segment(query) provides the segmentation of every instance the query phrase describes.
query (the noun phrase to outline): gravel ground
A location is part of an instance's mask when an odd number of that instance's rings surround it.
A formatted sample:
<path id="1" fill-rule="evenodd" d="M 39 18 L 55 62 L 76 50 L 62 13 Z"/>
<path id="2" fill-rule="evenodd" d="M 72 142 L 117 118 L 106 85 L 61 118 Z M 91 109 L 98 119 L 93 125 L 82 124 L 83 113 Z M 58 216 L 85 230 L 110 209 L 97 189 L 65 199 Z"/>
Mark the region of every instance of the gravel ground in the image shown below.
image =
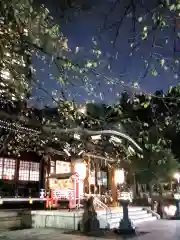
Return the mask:
<path id="1" fill-rule="evenodd" d="M 159 220 L 152 222 L 144 224 L 141 224 L 137 229 L 138 235 L 133 237 L 121 237 L 115 236 L 110 239 L 124 239 L 145 240 L 176 240 L 180 240 L 180 221 L 166 220 Z M 92 237 L 82 236 L 76 235 L 64 234 L 62 230 L 54 229 L 49 229 L 45 228 L 47 229 L 30 229 L 11 231 L 0 233 L 0 240 L 61 240 L 92 240 L 99 239 L 97 240 L 107 239 L 107 237 L 102 238 Z"/>

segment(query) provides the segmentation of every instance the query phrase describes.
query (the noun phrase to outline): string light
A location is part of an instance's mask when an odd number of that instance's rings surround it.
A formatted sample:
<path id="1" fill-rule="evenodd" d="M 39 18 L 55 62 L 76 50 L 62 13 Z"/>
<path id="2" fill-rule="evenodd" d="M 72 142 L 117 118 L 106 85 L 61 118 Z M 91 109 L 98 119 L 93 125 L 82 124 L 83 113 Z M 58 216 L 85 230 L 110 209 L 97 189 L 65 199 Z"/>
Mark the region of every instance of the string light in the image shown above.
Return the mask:
<path id="1" fill-rule="evenodd" d="M 1 120 L 0 121 L 0 125 L 1 123 L 0 128 L 1 128 L 12 131 L 17 132 L 23 132 L 25 131 L 31 134 L 32 135 L 38 135 L 42 132 L 38 131 L 37 131 L 33 129 L 27 128 L 17 124 L 18 123 L 11 123 Z"/>
<path id="2" fill-rule="evenodd" d="M 21 129 L 17 130 L 19 129 L 14 129 L 9 127 L 0 125 L 0 128 L 3 129 L 16 133 L 17 133 L 25 134 L 26 133 L 20 130 Z M 27 133 L 31 136 L 37 135 L 32 133 Z"/>

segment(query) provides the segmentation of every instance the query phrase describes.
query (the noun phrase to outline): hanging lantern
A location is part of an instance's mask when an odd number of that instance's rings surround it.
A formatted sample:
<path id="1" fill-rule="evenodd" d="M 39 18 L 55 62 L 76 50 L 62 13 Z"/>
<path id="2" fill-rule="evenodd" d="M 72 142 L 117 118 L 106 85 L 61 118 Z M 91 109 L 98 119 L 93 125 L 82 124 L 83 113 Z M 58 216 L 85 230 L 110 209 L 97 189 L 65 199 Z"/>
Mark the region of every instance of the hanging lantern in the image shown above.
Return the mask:
<path id="1" fill-rule="evenodd" d="M 85 179 L 87 174 L 86 171 L 87 171 L 86 166 L 88 164 L 80 162 L 78 163 L 76 163 L 74 167 L 74 171 L 78 174 L 80 179 L 83 180 Z"/>
<path id="2" fill-rule="evenodd" d="M 119 169 L 115 170 L 114 180 L 116 185 L 119 184 L 123 184 L 125 180 L 125 176 L 124 171 L 123 169 Z"/>

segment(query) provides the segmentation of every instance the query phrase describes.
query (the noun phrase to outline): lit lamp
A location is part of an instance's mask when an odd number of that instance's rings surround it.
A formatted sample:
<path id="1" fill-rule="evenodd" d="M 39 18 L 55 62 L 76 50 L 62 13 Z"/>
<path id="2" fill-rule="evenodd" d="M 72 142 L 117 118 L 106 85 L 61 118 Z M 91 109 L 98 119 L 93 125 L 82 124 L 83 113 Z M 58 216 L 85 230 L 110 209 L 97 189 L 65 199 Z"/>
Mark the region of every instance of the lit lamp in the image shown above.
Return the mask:
<path id="1" fill-rule="evenodd" d="M 133 234 L 135 233 L 135 229 L 130 219 L 129 220 L 128 207 L 130 200 L 130 194 L 128 193 L 122 193 L 119 200 L 121 205 L 123 209 L 123 218 L 120 220 L 120 224 L 118 230 L 117 228 L 117 233 L 122 234 Z M 125 176 L 124 171 L 123 169 L 119 169 L 115 171 L 115 177 L 114 175 L 115 184 L 123 184 L 125 180 Z"/>
<path id="2" fill-rule="evenodd" d="M 123 169 L 119 169 L 115 170 L 114 180 L 116 185 L 119 184 L 123 184 L 125 180 L 125 176 L 124 171 Z"/>
<path id="3" fill-rule="evenodd" d="M 174 198 L 176 201 L 176 213 L 174 217 L 176 219 L 180 219 L 180 196 L 179 189 L 180 177 L 180 173 L 175 173 L 174 176 L 175 179 L 177 180 L 178 186 L 177 192 L 174 194 Z"/>
<path id="4" fill-rule="evenodd" d="M 79 179 L 84 180 L 86 178 L 87 172 L 86 174 L 87 169 L 86 168 L 86 164 L 81 162 L 82 163 L 78 162 L 80 163 L 76 163 L 74 167 L 74 170 L 77 174 L 78 172 L 79 178 Z"/>

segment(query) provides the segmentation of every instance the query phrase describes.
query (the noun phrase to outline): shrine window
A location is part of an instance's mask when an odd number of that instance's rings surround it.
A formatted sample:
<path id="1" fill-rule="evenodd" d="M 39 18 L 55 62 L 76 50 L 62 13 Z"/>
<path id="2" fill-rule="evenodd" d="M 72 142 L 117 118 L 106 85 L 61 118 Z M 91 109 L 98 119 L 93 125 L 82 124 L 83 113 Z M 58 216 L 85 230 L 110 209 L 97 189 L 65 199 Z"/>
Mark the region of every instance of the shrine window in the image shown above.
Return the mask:
<path id="1" fill-rule="evenodd" d="M 39 163 L 35 162 L 30 162 L 30 173 L 29 180 L 32 181 L 39 181 L 39 176 L 40 178 L 39 173 L 39 166 L 40 168 Z"/>
<path id="2" fill-rule="evenodd" d="M 24 161 L 22 160 L 20 161 L 19 170 L 19 180 L 26 181 L 39 181 L 39 163 L 35 162 Z"/>
<path id="3" fill-rule="evenodd" d="M 0 179 L 9 180 L 14 180 L 15 176 L 16 166 L 16 161 L 15 159 L 5 158 L 0 158 Z"/>

